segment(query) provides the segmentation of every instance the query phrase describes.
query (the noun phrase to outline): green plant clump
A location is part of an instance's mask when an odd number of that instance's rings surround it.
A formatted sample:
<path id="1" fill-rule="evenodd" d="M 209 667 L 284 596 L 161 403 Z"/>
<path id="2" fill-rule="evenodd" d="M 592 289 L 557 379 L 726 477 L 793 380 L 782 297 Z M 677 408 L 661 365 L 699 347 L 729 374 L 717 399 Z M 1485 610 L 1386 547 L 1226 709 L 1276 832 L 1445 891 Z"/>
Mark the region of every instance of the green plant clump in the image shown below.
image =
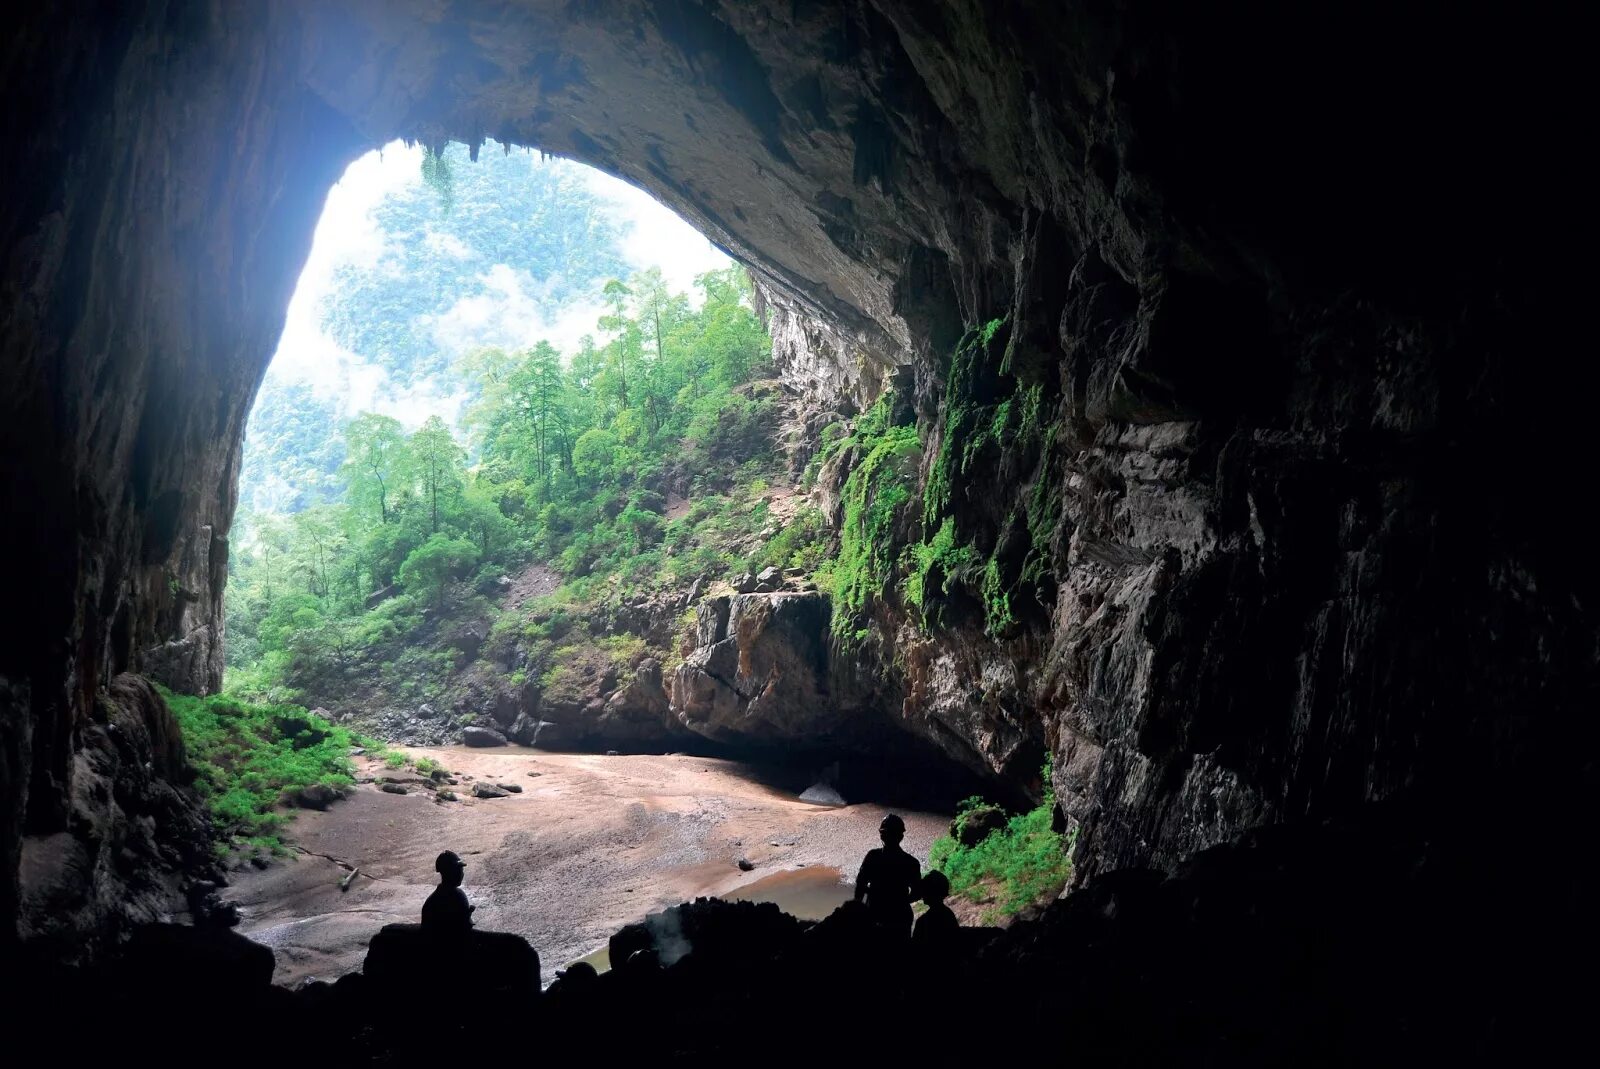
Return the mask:
<path id="1" fill-rule="evenodd" d="M 278 831 L 290 815 L 278 810 L 284 793 L 317 784 L 342 789 L 354 784 L 349 752 L 354 740 L 349 731 L 294 705 L 252 705 L 223 695 L 196 697 L 175 694 L 162 688 L 161 693 L 180 724 L 191 765 L 198 771 L 196 786 L 209 805 L 214 832 L 219 840 L 278 851 L 283 846 Z"/>
<path id="2" fill-rule="evenodd" d="M 859 421 L 850 439 L 861 457 L 842 486 L 844 512 L 838 553 L 832 571 L 834 633 L 849 637 L 851 623 L 893 579 L 897 560 L 893 543 L 894 526 L 901 509 L 912 497 L 920 445 L 915 426 L 894 426 L 891 416 L 894 400 L 892 393 L 886 393 Z"/>
<path id="3" fill-rule="evenodd" d="M 949 880 L 952 893 L 976 902 L 993 901 L 983 917 L 985 924 L 1013 914 L 1061 891 L 1071 875 L 1072 837 L 1054 832 L 1051 819 L 1056 800 L 1049 788 L 1037 808 L 1010 818 L 1005 827 L 995 831 L 970 848 L 947 835 L 936 839 L 930 848 L 929 868 L 942 871 Z M 975 796 L 961 803 L 958 822 L 970 811 L 988 804 Z M 1049 785 L 1051 769 L 1048 760 L 1043 769 L 1044 782 Z"/>
<path id="4" fill-rule="evenodd" d="M 924 626 L 938 621 L 936 597 L 962 584 L 975 588 L 984 603 L 986 632 L 999 638 L 1018 623 L 1013 599 L 1027 586 L 1039 583 L 1048 571 L 1051 545 L 1059 520 L 1059 502 L 1051 492 L 1052 466 L 1043 384 L 1025 382 L 1011 364 L 1016 349 L 1003 317 L 969 330 L 957 346 L 948 371 L 939 448 L 932 461 L 923 495 L 923 528 L 934 535 L 909 549 L 912 565 L 906 584 L 907 600 L 921 610 Z M 964 544 L 951 525 L 951 493 L 958 480 L 979 478 L 986 459 L 998 453 L 1022 458 L 1042 456 L 1032 485 L 1005 523 L 1026 525 L 1029 546 L 1019 568 L 1007 568 L 998 557 L 998 544 L 991 554 L 972 544 Z M 936 588 L 928 582 L 935 572 L 943 578 Z"/>

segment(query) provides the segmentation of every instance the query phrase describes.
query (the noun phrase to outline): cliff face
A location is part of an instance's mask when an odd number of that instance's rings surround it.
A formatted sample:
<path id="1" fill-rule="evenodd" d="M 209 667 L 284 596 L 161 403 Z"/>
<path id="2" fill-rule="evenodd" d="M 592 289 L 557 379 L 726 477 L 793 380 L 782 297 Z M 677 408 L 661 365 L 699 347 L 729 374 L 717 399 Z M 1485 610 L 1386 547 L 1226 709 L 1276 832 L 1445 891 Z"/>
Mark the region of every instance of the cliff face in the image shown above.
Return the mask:
<path id="1" fill-rule="evenodd" d="M 88 19 L 49 11 L 9 16 L 0 79 L 14 105 L 0 122 L 14 160 L 1 203 L 0 484 L 16 518 L 0 534 L 17 583 L 0 638 L 1 915 L 14 916 L 21 837 L 63 832 L 95 699 L 118 670 L 141 667 L 187 690 L 218 685 L 222 586 L 241 432 L 327 187 L 355 153 L 394 136 L 531 144 L 601 166 L 650 189 L 755 268 L 769 290 L 779 358 L 822 408 L 860 407 L 895 380 L 917 408 L 932 521 L 946 520 L 973 567 L 941 585 L 939 627 L 924 627 L 894 593 L 873 606 L 870 644 L 917 729 L 1009 772 L 1050 748 L 1062 805 L 1080 825 L 1080 871 L 1169 861 L 1254 823 L 1327 813 L 1406 789 L 1452 792 L 1531 769 L 1576 784 L 1591 731 L 1575 720 L 1595 692 L 1594 575 L 1568 516 L 1565 457 L 1586 454 L 1581 422 L 1559 411 L 1586 386 L 1562 361 L 1571 278 L 1558 254 L 1570 72 L 1559 26 L 1349 10 L 1202 13 L 1191 5 L 934 2 L 337 3 L 130 5 Z"/>

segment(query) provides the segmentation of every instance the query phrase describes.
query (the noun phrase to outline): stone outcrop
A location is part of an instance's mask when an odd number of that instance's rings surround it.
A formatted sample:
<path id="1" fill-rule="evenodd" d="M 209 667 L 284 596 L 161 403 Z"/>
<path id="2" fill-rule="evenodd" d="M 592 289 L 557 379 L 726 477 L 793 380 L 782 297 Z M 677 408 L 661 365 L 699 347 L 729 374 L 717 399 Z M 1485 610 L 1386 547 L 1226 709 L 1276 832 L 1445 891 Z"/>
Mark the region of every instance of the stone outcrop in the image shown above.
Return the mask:
<path id="1" fill-rule="evenodd" d="M 825 408 L 858 408 L 899 374 L 932 464 L 960 437 L 944 514 L 985 568 L 954 583 L 931 630 L 891 592 L 871 609 L 869 645 L 917 731 L 1014 776 L 1050 750 L 1057 794 L 1079 832 L 1080 873 L 1176 860 L 1253 824 L 1336 814 L 1401 792 L 1475 801 L 1488 782 L 1508 804 L 1533 805 L 1527 784 L 1592 781 L 1597 654 L 1593 555 L 1569 503 L 1592 444 L 1577 405 L 1592 378 L 1567 336 L 1577 308 L 1571 190 L 1577 35 L 1554 21 L 1458 11 L 1448 22 L 1390 6 L 1317 19 L 1300 4 L 1206 10 L 1194 5 L 877 0 L 806 3 L 286 3 L 219 6 L 128 3 L 88 20 L 61 6 L 6 15 L 7 195 L 1 199 L 0 494 L 19 518 L 0 529 L 0 552 L 17 574 L 0 633 L 1 938 L 10 938 L 17 859 L 68 830 L 97 758 L 96 712 L 118 672 L 142 666 L 189 690 L 218 684 L 222 581 L 242 430 L 327 187 L 357 153 L 393 137 L 530 144 L 599 165 L 654 192 L 755 269 L 765 288 L 781 365 Z M 784 724 L 788 713 L 756 685 L 813 662 L 759 651 L 774 615 L 735 658 L 709 651 L 696 672 L 698 722 Z M 999 322 L 995 345 L 955 360 L 964 329 Z M 996 418 L 1008 398 L 1033 413 L 1026 427 Z"/>
<path id="2" fill-rule="evenodd" d="M 197 797 L 184 786 L 191 779 L 180 730 L 169 709 L 147 680 L 126 674 L 113 680 L 97 701 L 93 720 L 81 727 L 73 762 L 67 826 L 58 832 L 24 838 L 19 867 L 19 935 L 39 952 L 69 961 L 142 925 L 173 918 L 206 919 L 208 894 L 223 881 L 211 862 L 209 827 Z"/>
<path id="3" fill-rule="evenodd" d="M 719 741 L 802 740 L 839 735 L 858 709 L 852 708 L 851 695 L 834 693 L 828 644 L 829 601 L 819 594 L 745 594 L 706 599 L 696 607 L 697 647 L 674 672 L 671 683 L 672 711 L 678 722 L 697 734 Z"/>
<path id="4" fill-rule="evenodd" d="M 417 924 L 386 924 L 370 942 L 362 973 L 380 998 L 405 1005 L 430 1004 L 435 1011 L 451 1001 L 437 988 L 417 981 L 472 976 L 472 987 L 459 993 L 456 1000 L 463 1001 L 469 992 L 477 998 L 499 994 L 526 1011 L 540 991 L 540 961 L 537 953 L 523 937 L 508 933 L 474 930 L 458 935 L 437 935 Z"/>
<path id="5" fill-rule="evenodd" d="M 467 726 L 462 733 L 462 742 L 469 747 L 498 747 L 506 745 L 507 740 L 502 734 L 491 729 L 475 726 Z"/>

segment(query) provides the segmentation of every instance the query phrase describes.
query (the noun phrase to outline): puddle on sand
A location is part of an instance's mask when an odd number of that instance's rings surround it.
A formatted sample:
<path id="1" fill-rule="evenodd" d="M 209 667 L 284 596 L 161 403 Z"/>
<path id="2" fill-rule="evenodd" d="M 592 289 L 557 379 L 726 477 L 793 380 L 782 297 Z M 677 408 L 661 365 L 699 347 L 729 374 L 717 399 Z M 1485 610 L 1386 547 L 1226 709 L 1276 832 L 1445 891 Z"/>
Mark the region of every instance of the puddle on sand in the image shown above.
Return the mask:
<path id="1" fill-rule="evenodd" d="M 802 920 L 820 920 L 831 914 L 833 910 L 853 897 L 854 885 L 844 881 L 840 870 L 824 866 L 812 866 L 772 874 L 718 896 L 729 901 L 772 902 L 784 911 Z M 602 947 L 578 960 L 590 963 L 599 973 L 610 969 L 608 946 Z"/>

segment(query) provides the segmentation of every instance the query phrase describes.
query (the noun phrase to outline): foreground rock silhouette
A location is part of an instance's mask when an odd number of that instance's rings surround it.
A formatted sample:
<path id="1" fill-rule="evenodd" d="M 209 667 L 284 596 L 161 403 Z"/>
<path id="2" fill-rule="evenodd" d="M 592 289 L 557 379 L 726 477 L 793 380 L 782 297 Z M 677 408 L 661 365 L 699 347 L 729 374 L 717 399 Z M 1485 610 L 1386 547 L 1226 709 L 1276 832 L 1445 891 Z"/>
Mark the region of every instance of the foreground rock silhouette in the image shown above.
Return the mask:
<path id="1" fill-rule="evenodd" d="M 538 953 L 519 935 L 486 931 L 430 932 L 419 924 L 390 924 L 381 929 L 371 942 L 361 973 L 382 999 L 403 1002 L 445 1002 L 442 983 L 419 983 L 420 976 L 463 982 L 474 998 L 496 998 L 514 1002 L 536 998 L 540 990 L 541 977 Z"/>
<path id="2" fill-rule="evenodd" d="M 1493 822 L 1465 824 L 1452 836 L 1428 831 L 1425 863 L 1415 862 L 1425 829 L 1437 827 L 1436 816 L 1393 805 L 1375 807 L 1369 820 L 1265 830 L 1203 853 L 1170 877 L 1152 871 L 1127 870 L 1092 880 L 1027 923 L 1006 930 L 959 929 L 959 941 L 932 964 L 913 946 L 886 956 L 867 910 L 855 902 L 813 925 L 787 917 L 773 906 L 700 899 L 652 916 L 614 939 L 612 950 L 622 964 L 609 973 L 562 983 L 555 998 L 538 995 L 535 955 L 518 937 L 474 932 L 471 939 L 433 943 L 414 925 L 392 925 L 372 941 L 365 970 L 291 993 L 267 985 L 261 959 L 225 930 L 185 929 L 136 939 L 116 963 L 92 970 L 42 970 L 5 995 L 7 1007 L 39 1030 L 79 1019 L 90 1005 L 96 1027 L 74 1031 L 75 1053 L 107 1055 L 180 1007 L 182 1027 L 171 1042 L 186 1051 L 224 1043 L 231 1063 L 281 1063 L 284 1042 L 338 1065 L 457 1056 L 465 1049 L 480 1059 L 602 1055 L 656 1062 L 836 1051 L 846 1064 L 883 1057 L 1007 1064 L 1026 1057 L 1083 1064 L 1470 1064 L 1551 1057 L 1576 1023 L 1587 1019 L 1587 988 L 1538 965 L 1556 939 L 1585 940 L 1593 930 L 1565 928 L 1561 911 L 1506 909 L 1516 902 L 1521 877 L 1508 867 L 1485 864 L 1479 833 Z M 288 1040 L 257 1049 L 239 1038 L 264 1021 Z M 1563 895 L 1581 893 L 1577 874 L 1554 875 Z"/>

